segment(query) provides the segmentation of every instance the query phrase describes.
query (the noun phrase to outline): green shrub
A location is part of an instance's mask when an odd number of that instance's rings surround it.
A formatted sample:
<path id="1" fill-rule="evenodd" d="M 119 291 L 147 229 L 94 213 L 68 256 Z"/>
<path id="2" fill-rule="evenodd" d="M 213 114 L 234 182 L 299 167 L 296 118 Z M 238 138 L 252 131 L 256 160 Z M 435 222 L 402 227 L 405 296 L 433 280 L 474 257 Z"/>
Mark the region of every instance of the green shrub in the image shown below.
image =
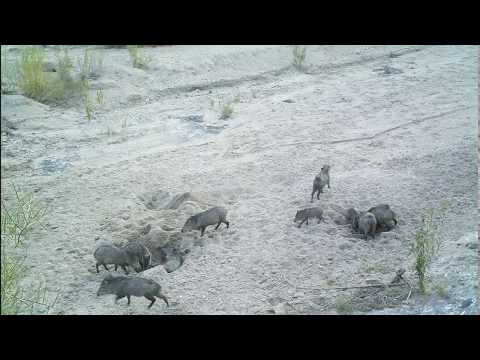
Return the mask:
<path id="1" fill-rule="evenodd" d="M 336 299 L 335 306 L 336 309 L 339 314 L 349 314 L 353 312 L 353 306 L 349 300 L 343 297 L 340 297 Z"/>
<path id="2" fill-rule="evenodd" d="M 304 46 L 298 46 L 298 45 L 293 47 L 293 66 L 298 69 L 301 70 L 303 69 L 303 65 L 306 57 L 306 47 Z"/>
<path id="3" fill-rule="evenodd" d="M 435 209 L 428 209 L 422 218 L 422 227 L 416 232 L 414 241 L 411 250 L 415 257 L 414 264 L 414 269 L 417 275 L 419 290 L 423 295 L 426 291 L 426 274 L 430 266 L 440 247 L 440 240 L 437 235 L 438 229 L 437 223 L 443 223 L 445 217 L 445 213 L 448 206 L 447 202 L 443 202 L 437 212 Z"/>
<path id="4" fill-rule="evenodd" d="M 101 54 L 92 52 L 85 48 L 83 59 L 79 60 L 79 64 L 81 80 L 83 81 L 86 79 L 95 79 L 99 77 L 103 70 L 103 58 Z"/>
<path id="5" fill-rule="evenodd" d="M 127 48 L 129 52 L 133 67 L 143 69 L 147 68 L 148 64 L 151 60 L 151 58 L 143 53 L 140 49 L 138 45 L 128 45 Z"/>
<path id="6" fill-rule="evenodd" d="M 14 203 L 9 207 L 2 198 L 2 207 L 0 227 L 1 237 L 1 306 L 0 313 L 3 315 L 10 314 L 42 312 L 48 312 L 54 304 L 56 300 L 52 303 L 48 303 L 46 297 L 46 290 L 41 283 L 36 289 L 24 287 L 20 284 L 28 273 L 28 269 L 25 265 L 26 254 L 21 255 L 21 250 L 25 250 L 25 241 L 34 225 L 39 224 L 45 216 L 46 210 L 35 201 L 32 194 L 18 192 L 15 186 L 12 185 L 15 195 Z"/>
<path id="7" fill-rule="evenodd" d="M 19 59 L 17 63 L 18 75 L 18 86 L 26 96 L 39 101 L 43 101 L 48 86 L 46 77 L 43 71 L 43 67 L 44 53 L 42 48 L 37 46 L 27 46 L 22 51 Z"/>
<path id="8" fill-rule="evenodd" d="M 221 114 L 220 119 L 221 119 L 225 120 L 231 117 L 234 111 L 233 104 L 230 102 L 223 104 L 221 108 Z"/>

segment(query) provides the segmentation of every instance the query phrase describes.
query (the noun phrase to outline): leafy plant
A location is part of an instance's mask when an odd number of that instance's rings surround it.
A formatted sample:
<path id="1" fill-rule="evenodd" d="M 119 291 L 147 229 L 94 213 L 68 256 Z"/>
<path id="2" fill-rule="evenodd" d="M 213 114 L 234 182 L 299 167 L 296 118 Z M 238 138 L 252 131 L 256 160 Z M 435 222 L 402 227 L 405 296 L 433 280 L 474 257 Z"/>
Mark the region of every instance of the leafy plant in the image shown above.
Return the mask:
<path id="1" fill-rule="evenodd" d="M 443 202 L 438 210 L 432 209 L 428 209 L 422 217 L 422 227 L 417 231 L 411 250 L 415 257 L 414 264 L 414 268 L 418 278 L 418 288 L 423 295 L 426 291 L 426 274 L 440 247 L 440 240 L 438 237 L 438 223 L 442 224 L 445 218 L 445 214 L 448 207 L 448 202 Z"/>

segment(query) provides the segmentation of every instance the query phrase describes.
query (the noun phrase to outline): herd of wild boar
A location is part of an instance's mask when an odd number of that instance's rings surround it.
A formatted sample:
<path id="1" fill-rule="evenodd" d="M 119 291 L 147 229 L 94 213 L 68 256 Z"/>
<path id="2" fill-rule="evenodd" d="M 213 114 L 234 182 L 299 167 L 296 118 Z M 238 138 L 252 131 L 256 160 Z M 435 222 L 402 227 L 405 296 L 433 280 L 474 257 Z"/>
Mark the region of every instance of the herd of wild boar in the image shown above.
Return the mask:
<path id="1" fill-rule="evenodd" d="M 148 248 L 138 242 L 131 242 L 123 247 L 117 247 L 111 244 L 103 244 L 97 247 L 93 255 L 96 260 L 96 270 L 98 274 L 100 265 L 108 271 L 107 265 L 114 265 L 114 271 L 121 267 L 124 271 L 128 275 L 128 267 L 132 268 L 138 273 L 147 269 L 150 265 L 152 256 Z M 116 296 L 115 303 L 126 296 L 130 305 L 130 296 L 144 297 L 151 301 L 149 308 L 155 303 L 156 297 L 161 299 L 169 306 L 168 298 L 162 294 L 160 285 L 152 280 L 134 276 L 117 275 L 108 274 L 103 280 L 97 293 L 98 296 L 112 294 Z M 365 211 L 358 211 L 353 208 L 346 210 L 343 214 L 347 223 L 350 224 L 353 232 L 362 234 L 367 241 L 370 235 L 374 240 L 377 232 L 390 231 L 397 225 L 397 217 L 388 204 L 380 204 Z M 208 210 L 189 217 L 181 230 L 182 233 L 194 230 L 200 231 L 202 237 L 207 227 L 215 225 L 216 231 L 223 222 L 229 229 L 229 223 L 226 218 L 227 210 L 223 207 L 214 207 Z M 318 175 L 314 178 L 311 203 L 317 193 L 317 200 L 326 185 L 330 190 L 330 165 L 324 165 Z M 317 218 L 319 224 L 323 218 L 323 209 L 318 206 L 297 211 L 293 222 L 299 222 L 299 229 L 304 222 L 308 226 L 308 219 Z"/>

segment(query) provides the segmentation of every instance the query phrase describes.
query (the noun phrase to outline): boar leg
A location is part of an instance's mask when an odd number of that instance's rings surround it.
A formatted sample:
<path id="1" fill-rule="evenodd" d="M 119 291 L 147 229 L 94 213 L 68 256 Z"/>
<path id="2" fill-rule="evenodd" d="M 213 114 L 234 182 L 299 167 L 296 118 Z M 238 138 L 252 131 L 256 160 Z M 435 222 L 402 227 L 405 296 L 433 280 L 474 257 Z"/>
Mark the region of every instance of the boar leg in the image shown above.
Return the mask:
<path id="1" fill-rule="evenodd" d="M 125 272 L 127 276 L 129 273 L 125 265 L 121 265 L 121 267 Z"/>
<path id="2" fill-rule="evenodd" d="M 206 227 L 202 227 L 201 230 L 201 236 L 203 236 L 205 231 Z"/>
<path id="3" fill-rule="evenodd" d="M 298 226 L 298 228 L 302 227 L 300 226 L 309 218 L 306 218 L 302 220 Z"/>
<path id="4" fill-rule="evenodd" d="M 117 304 L 118 300 L 122 299 L 122 298 L 126 296 L 124 295 L 118 295 L 117 293 L 115 300 L 115 304 Z"/>
<path id="5" fill-rule="evenodd" d="M 314 185 L 313 190 L 311 196 L 311 202 L 313 202 L 313 198 L 316 192 L 317 192 L 317 189 Z"/>
<path id="6" fill-rule="evenodd" d="M 109 270 L 106 264 L 103 264 L 104 267 L 108 272 Z"/>
<path id="7" fill-rule="evenodd" d="M 156 300 L 154 296 L 149 295 L 145 295 L 145 299 L 146 298 L 151 301 L 151 302 L 148 307 L 149 308 L 151 308 L 155 302 Z"/>
<path id="8" fill-rule="evenodd" d="M 99 273 L 99 265 L 97 262 L 96 267 L 96 272 Z"/>
<path id="9" fill-rule="evenodd" d="M 127 304 L 128 305 L 130 305 L 130 301 L 131 299 L 130 295 L 127 295 L 127 301 L 128 299 Z"/>
<path id="10" fill-rule="evenodd" d="M 216 231 L 220 225 L 221 225 L 222 221 L 220 220 L 215 228 Z"/>

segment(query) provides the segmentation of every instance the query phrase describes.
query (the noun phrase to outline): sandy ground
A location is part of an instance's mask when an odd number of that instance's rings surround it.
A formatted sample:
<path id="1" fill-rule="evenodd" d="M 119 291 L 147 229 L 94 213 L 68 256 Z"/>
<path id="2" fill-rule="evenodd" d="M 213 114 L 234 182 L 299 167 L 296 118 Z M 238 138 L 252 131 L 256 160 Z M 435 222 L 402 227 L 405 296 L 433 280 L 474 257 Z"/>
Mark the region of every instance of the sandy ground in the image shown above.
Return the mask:
<path id="1" fill-rule="evenodd" d="M 51 296 L 59 295 L 52 314 L 336 314 L 343 302 L 355 313 L 397 314 L 477 314 L 478 283 L 477 196 L 478 47 L 471 46 L 308 46 L 306 74 L 291 68 L 291 46 L 175 46 L 144 49 L 154 59 L 147 70 L 132 68 L 126 49 L 97 49 L 104 52 L 104 72 L 91 86 L 104 92 L 106 103 L 88 123 L 80 107 L 64 108 L 46 106 L 17 95 L 2 95 L 2 115 L 18 128 L 2 135 L 2 178 L 33 192 L 49 209 L 45 228 L 37 228 L 31 236 L 28 262 L 32 270 L 25 284 L 45 283 Z M 129 308 L 124 300 L 114 306 L 112 297 L 96 297 L 96 291 L 105 273 L 95 274 L 93 252 L 98 241 L 124 242 L 138 240 L 153 246 L 171 241 L 189 252 L 182 267 L 168 274 L 162 265 L 147 270 L 141 275 L 158 281 L 173 304 L 168 309 L 160 301 L 148 310 L 148 300 L 134 297 Z M 400 267 L 407 269 L 406 278 L 415 281 L 409 247 L 426 207 L 437 207 L 443 199 L 449 202 L 448 218 L 440 230 L 442 247 L 430 273 L 430 296 L 411 295 L 408 301 L 406 288 L 391 294 L 330 289 L 334 287 L 366 285 L 374 281 L 389 282 Z M 364 209 L 386 202 L 399 214 L 400 224 L 396 229 L 367 242 L 352 235 L 349 227 L 335 224 L 335 206 Z M 323 164 L 331 164 L 331 185 L 313 205 L 325 208 L 325 221 L 297 228 L 293 222 L 296 210 L 310 206 L 311 183 Z M 187 217 L 214 204 L 227 207 L 230 227 L 208 228 L 202 240 L 197 233 L 178 233 Z M 235 100 L 232 118 L 219 120 L 219 102 Z M 164 208 L 174 195 L 189 194 L 171 209 Z M 81 56 L 83 47 L 72 47 L 71 56 Z M 391 50 L 400 56 L 389 57 Z"/>

